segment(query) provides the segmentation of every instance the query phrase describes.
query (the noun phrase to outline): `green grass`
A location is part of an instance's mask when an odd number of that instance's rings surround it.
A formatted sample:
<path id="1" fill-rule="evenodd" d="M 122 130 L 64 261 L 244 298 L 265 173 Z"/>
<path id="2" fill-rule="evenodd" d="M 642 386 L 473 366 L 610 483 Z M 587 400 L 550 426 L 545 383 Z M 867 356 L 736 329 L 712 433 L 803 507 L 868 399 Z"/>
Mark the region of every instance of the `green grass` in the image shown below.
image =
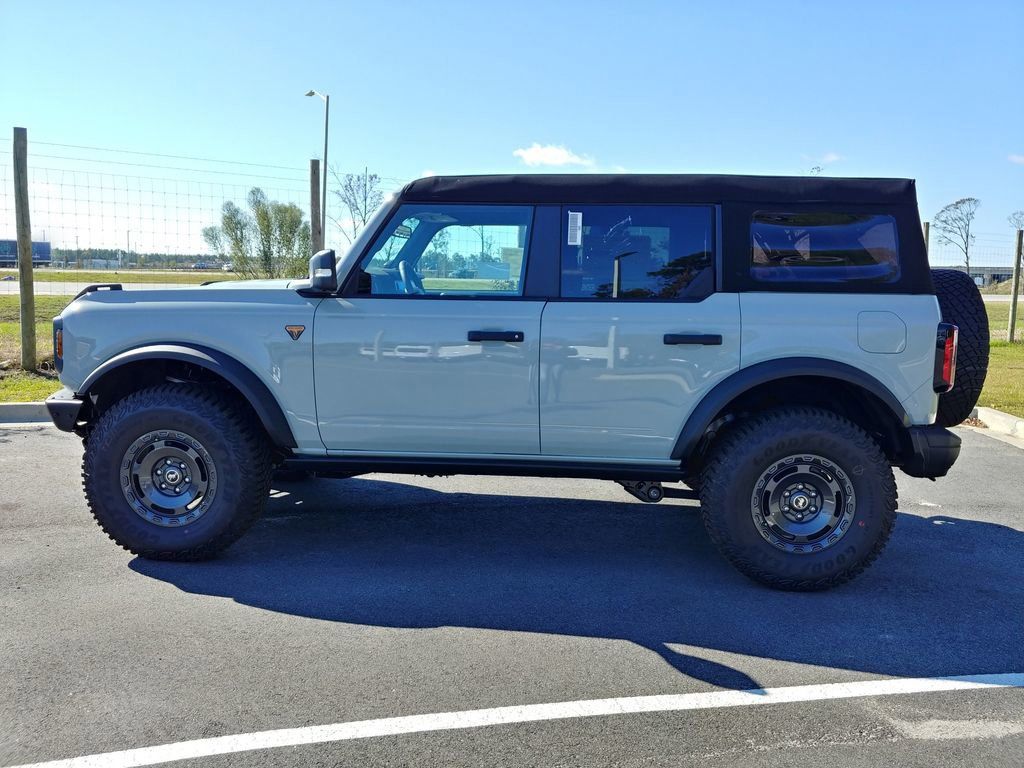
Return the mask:
<path id="1" fill-rule="evenodd" d="M 978 403 L 979 406 L 994 408 L 1024 418 L 1024 343 L 1009 344 L 1005 341 L 993 341 L 991 345 L 989 368 L 984 388 Z"/>
<path id="2" fill-rule="evenodd" d="M 35 269 L 33 279 L 37 282 L 128 283 L 175 283 L 198 284 L 218 277 L 222 279 L 234 279 L 234 275 L 220 271 L 215 272 L 186 270 L 170 272 L 153 272 L 146 270 L 130 270 L 108 271 L 43 269 Z M 9 274 L 17 277 L 18 271 L 13 269 L 0 269 L 0 279 Z"/>
<path id="3" fill-rule="evenodd" d="M 0 403 L 41 401 L 60 388 L 60 384 L 54 375 L 43 373 L 30 373 L 19 370 L 0 371 Z"/>
<path id="4" fill-rule="evenodd" d="M 990 334 L 993 341 L 999 340 L 1004 342 L 1007 338 L 1010 302 L 987 302 L 985 306 L 989 317 Z M 1018 303 L 1018 317 L 1016 327 L 1016 337 L 1019 341 L 1024 338 L 1024 300 Z"/>

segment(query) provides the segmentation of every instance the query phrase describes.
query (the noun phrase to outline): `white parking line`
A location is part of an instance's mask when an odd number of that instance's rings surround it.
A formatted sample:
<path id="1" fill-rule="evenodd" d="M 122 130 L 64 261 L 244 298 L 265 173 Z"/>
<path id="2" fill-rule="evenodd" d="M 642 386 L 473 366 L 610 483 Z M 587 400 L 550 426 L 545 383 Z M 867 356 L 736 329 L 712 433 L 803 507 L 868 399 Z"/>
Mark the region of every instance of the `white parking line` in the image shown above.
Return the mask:
<path id="1" fill-rule="evenodd" d="M 973 689 L 1024 687 L 1024 672 L 933 678 L 904 678 L 747 690 L 615 698 L 528 705 L 387 718 L 215 737 L 19 766 L 13 768 L 134 768 L 182 760 L 249 751 L 414 733 L 477 728 L 489 726 L 588 717 L 643 713 L 695 710 Z"/>

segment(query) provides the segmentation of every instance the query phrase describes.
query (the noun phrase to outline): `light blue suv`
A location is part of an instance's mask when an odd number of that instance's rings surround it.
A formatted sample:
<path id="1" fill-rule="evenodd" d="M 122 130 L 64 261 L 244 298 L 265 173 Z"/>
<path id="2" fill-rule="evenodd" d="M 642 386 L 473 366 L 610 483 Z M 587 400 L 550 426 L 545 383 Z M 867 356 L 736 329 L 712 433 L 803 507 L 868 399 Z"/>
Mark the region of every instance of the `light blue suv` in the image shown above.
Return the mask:
<path id="1" fill-rule="evenodd" d="M 983 304 L 965 273 L 929 270 L 912 181 L 905 180 L 639 175 L 433 177 L 412 182 L 378 213 L 346 255 L 323 251 L 311 259 L 309 279 L 218 283 L 189 289 L 126 291 L 112 285 L 90 287 L 54 321 L 56 360 L 65 389 L 47 401 L 55 423 L 85 438 L 84 490 L 97 521 L 116 542 L 142 557 L 185 560 L 207 557 L 233 542 L 261 514 L 275 467 L 341 478 L 372 472 L 551 476 L 614 479 L 643 502 L 669 495 L 699 495 L 707 529 L 722 553 L 747 575 L 778 588 L 819 589 L 846 581 L 879 554 L 897 517 L 893 465 L 914 476 L 944 476 L 958 455 L 960 440 L 946 429 L 969 415 L 986 375 L 988 333 Z"/>

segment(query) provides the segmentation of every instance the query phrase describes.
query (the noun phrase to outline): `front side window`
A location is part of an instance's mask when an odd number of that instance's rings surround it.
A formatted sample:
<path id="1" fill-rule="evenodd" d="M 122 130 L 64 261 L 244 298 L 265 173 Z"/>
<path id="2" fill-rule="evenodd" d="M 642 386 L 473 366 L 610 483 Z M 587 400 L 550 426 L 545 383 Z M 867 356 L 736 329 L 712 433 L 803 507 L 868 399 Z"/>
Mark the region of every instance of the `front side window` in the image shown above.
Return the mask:
<path id="1" fill-rule="evenodd" d="M 712 234 L 713 208 L 705 206 L 638 205 L 571 205 L 563 208 L 563 232 L 561 282 L 562 298 L 696 300 L 710 295 L 714 289 L 714 263 Z"/>
<path id="2" fill-rule="evenodd" d="M 361 262 L 358 291 L 360 295 L 394 296 L 399 295 L 469 296 L 479 295 L 521 296 L 533 211 L 531 206 L 404 204 L 394 215 Z"/>
<path id="3" fill-rule="evenodd" d="M 896 222 L 891 215 L 867 213 L 819 212 L 789 213 L 761 211 L 754 213 L 751 228 L 751 278 L 763 282 L 838 282 L 861 281 L 884 283 L 896 282 L 900 275 Z"/>

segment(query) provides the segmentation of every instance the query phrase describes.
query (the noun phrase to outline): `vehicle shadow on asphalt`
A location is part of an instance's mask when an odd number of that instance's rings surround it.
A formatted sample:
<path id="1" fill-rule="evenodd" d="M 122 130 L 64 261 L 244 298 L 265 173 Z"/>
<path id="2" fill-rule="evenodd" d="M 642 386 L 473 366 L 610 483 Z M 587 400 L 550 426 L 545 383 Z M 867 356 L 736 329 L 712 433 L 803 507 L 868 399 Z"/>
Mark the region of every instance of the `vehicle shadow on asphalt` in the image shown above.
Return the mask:
<path id="1" fill-rule="evenodd" d="M 721 559 L 705 535 L 695 506 L 441 492 L 401 482 L 357 478 L 281 485 L 283 492 L 270 499 L 265 518 L 217 561 L 188 564 L 132 560 L 133 570 L 192 593 L 226 597 L 257 608 L 324 620 L 396 628 L 455 626 L 629 640 L 653 651 L 681 673 L 727 689 L 756 689 L 760 684 L 735 668 L 672 650 L 674 644 L 881 675 L 934 676 L 1024 671 L 1024 589 L 1021 578 L 1024 533 L 997 524 L 901 513 L 893 539 L 879 561 L 855 582 L 825 593 L 775 592 L 747 580 Z"/>

